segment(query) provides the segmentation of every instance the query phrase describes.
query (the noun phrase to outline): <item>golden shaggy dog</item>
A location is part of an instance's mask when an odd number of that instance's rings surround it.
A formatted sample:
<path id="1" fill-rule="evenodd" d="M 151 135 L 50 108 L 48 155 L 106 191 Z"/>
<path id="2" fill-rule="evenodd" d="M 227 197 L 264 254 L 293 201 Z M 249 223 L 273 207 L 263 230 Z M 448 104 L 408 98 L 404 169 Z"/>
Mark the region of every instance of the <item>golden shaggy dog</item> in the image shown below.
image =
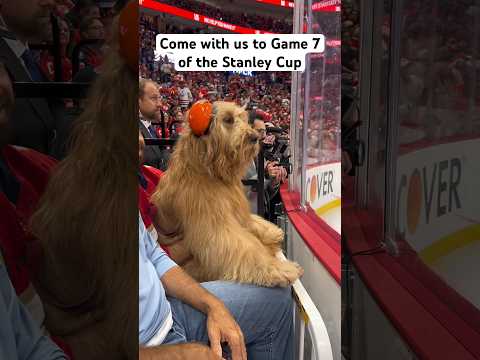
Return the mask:
<path id="1" fill-rule="evenodd" d="M 196 136 L 191 129 L 186 129 L 177 143 L 167 171 L 160 181 L 152 199 L 158 211 L 156 222 L 160 244 L 171 245 L 171 256 L 192 276 L 199 281 L 226 280 L 255 284 L 268 287 L 279 286 L 288 286 L 302 274 L 302 270 L 297 263 L 279 260 L 275 255 L 280 251 L 283 238 L 283 231 L 273 224 L 251 213 L 241 180 L 258 152 L 259 148 L 257 132 L 249 126 L 247 112 L 233 103 L 214 102 L 210 126 L 206 135 Z"/>

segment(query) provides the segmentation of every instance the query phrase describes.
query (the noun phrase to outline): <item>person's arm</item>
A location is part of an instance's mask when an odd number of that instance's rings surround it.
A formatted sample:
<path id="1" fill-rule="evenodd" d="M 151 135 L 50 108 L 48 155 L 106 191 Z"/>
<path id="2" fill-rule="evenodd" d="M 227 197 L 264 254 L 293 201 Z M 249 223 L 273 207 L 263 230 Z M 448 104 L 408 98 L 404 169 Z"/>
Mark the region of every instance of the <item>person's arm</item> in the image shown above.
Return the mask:
<path id="1" fill-rule="evenodd" d="M 209 313 L 211 309 L 220 306 L 224 306 L 222 302 L 202 287 L 184 271 L 179 267 L 174 267 L 165 273 L 161 280 L 167 294 L 180 300 L 205 314 Z"/>
<path id="2" fill-rule="evenodd" d="M 230 313 L 222 302 L 203 288 L 170 259 L 160 247 L 157 242 L 153 241 L 151 237 L 146 230 L 140 215 L 139 216 L 139 238 L 141 242 L 140 246 L 145 246 L 148 258 L 154 266 L 158 276 L 167 294 L 176 298 L 188 304 L 207 315 L 207 330 L 212 354 L 215 354 L 217 358 L 221 358 L 222 354 L 222 350 L 221 341 L 226 341 L 229 345 L 232 352 L 233 360 L 246 360 L 247 356 L 242 332 Z M 164 351 L 188 351 L 183 348 L 173 348 L 173 350 L 165 350 L 163 345 L 152 349 L 144 349 L 138 353 L 146 359 L 150 356 L 158 356 L 158 358 L 172 358 Z M 205 357 L 205 359 L 215 359 L 215 357 Z M 189 357 L 180 357 L 182 359 Z"/>
<path id="3" fill-rule="evenodd" d="M 139 213 L 139 227 L 140 237 L 144 242 L 149 259 L 155 267 L 158 276 L 165 290 L 166 294 L 178 298 L 179 300 L 188 304 L 207 315 L 207 330 L 211 348 L 218 357 L 222 357 L 222 352 L 221 341 L 226 341 L 229 345 L 232 352 L 233 360 L 246 360 L 246 350 L 243 335 L 239 327 L 224 304 L 218 299 L 204 289 L 171 260 L 159 246 L 151 238 L 146 230 Z M 158 351 L 165 351 L 160 346 Z M 142 350 L 147 353 L 153 350 Z"/>
<path id="4" fill-rule="evenodd" d="M 173 267 L 164 274 L 161 280 L 167 294 L 176 298 L 202 312 L 207 315 L 207 329 L 211 347 L 214 353 L 221 357 L 222 354 L 221 341 L 227 341 L 232 352 L 233 360 L 247 360 L 244 337 L 241 330 L 224 304 L 218 299 L 202 287 L 193 279 L 179 267 Z"/>
<path id="5" fill-rule="evenodd" d="M 66 356 L 49 338 L 42 334 L 38 326 L 33 320 L 27 310 L 19 300 L 11 284 L 4 266 L 0 264 L 0 346 L 7 355 L 15 356 L 15 359 L 22 360 L 67 360 Z"/>
<path id="6" fill-rule="evenodd" d="M 191 359 L 200 360 L 221 360 L 222 358 L 217 355 L 208 347 L 204 345 L 196 343 L 184 343 L 186 344 L 170 345 L 164 345 L 153 347 L 141 347 L 139 350 L 139 360 L 162 360 L 160 359 L 177 360 Z"/>

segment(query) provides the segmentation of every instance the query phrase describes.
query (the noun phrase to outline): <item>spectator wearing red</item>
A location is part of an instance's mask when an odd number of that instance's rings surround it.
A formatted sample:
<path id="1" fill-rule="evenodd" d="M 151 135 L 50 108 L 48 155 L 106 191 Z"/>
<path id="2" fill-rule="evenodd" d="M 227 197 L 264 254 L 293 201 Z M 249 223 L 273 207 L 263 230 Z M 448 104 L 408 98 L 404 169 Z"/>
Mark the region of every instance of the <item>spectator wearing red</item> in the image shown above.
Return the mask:
<path id="1" fill-rule="evenodd" d="M 145 141 L 140 131 L 139 133 L 139 182 L 138 193 L 139 211 L 146 228 L 154 240 L 157 240 L 158 235 L 157 234 L 154 225 L 153 226 L 156 213 L 156 207 L 149 201 L 156 188 L 160 179 L 163 175 L 162 171 L 150 166 L 144 165 L 144 157 Z M 169 251 L 167 247 L 163 247 L 166 253 L 170 255 Z"/>
<path id="2" fill-rule="evenodd" d="M 59 38 L 60 42 L 60 51 L 62 67 L 62 76 L 61 81 L 68 82 L 72 80 L 72 65 L 71 61 L 67 55 L 67 48 L 70 42 L 70 28 L 66 20 L 59 18 L 58 22 L 60 34 Z M 53 81 L 55 80 L 54 66 L 54 58 L 51 52 L 47 51 L 43 51 L 40 57 L 40 61 L 39 65 L 42 70 L 43 74 L 47 77 L 48 80 Z"/>
<path id="3" fill-rule="evenodd" d="M 105 36 L 105 30 L 103 24 L 99 18 L 87 17 L 80 24 L 80 41 L 99 41 L 96 43 L 84 44 L 79 55 L 80 61 L 80 69 L 90 65 L 92 68 L 96 68 L 102 63 L 103 55 L 102 47 Z"/>
<path id="4" fill-rule="evenodd" d="M 76 4 L 72 11 L 67 15 L 69 19 L 72 23 L 75 28 L 78 29 L 80 24 L 79 22 L 87 18 L 101 18 L 100 10 L 98 6 L 94 0 L 78 0 Z"/>

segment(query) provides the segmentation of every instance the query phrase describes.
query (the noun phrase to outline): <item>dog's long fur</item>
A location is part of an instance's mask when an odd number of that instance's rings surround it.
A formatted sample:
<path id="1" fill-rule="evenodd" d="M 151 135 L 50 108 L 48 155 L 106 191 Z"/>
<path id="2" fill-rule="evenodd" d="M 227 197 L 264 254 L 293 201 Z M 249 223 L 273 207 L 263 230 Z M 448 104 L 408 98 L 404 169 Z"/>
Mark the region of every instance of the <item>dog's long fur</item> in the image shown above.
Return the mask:
<path id="1" fill-rule="evenodd" d="M 173 258 L 183 265 L 184 269 L 199 281 L 208 281 L 221 279 L 255 284 L 263 286 L 288 286 L 302 274 L 301 268 L 295 263 L 279 260 L 274 256 L 281 248 L 283 233 L 280 228 L 251 213 L 241 180 L 247 169 L 258 152 L 257 132 L 249 126 L 246 111 L 232 103 L 216 102 L 213 107 L 212 123 L 207 134 L 200 137 L 195 136 L 188 128 L 177 143 L 166 175 L 160 181 L 152 199 L 158 210 L 156 222 L 160 242 L 167 245 L 181 239 L 172 249 Z"/>

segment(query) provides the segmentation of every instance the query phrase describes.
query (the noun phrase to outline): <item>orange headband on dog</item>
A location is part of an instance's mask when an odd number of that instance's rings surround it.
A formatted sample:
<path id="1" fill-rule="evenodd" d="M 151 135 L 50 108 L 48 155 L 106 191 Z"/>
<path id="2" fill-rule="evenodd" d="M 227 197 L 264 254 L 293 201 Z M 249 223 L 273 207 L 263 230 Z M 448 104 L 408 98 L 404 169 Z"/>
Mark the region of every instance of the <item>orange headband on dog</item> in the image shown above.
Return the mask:
<path id="1" fill-rule="evenodd" d="M 138 72 L 139 31 L 138 26 L 139 18 L 138 3 L 133 1 L 128 3 L 122 10 L 120 13 L 119 22 L 119 50 L 120 54 L 133 72 Z"/>
<path id="2" fill-rule="evenodd" d="M 205 101 L 198 101 L 192 106 L 189 112 L 188 119 L 189 124 L 192 131 L 196 136 L 200 136 L 205 135 L 210 125 L 212 114 L 212 103 Z"/>

